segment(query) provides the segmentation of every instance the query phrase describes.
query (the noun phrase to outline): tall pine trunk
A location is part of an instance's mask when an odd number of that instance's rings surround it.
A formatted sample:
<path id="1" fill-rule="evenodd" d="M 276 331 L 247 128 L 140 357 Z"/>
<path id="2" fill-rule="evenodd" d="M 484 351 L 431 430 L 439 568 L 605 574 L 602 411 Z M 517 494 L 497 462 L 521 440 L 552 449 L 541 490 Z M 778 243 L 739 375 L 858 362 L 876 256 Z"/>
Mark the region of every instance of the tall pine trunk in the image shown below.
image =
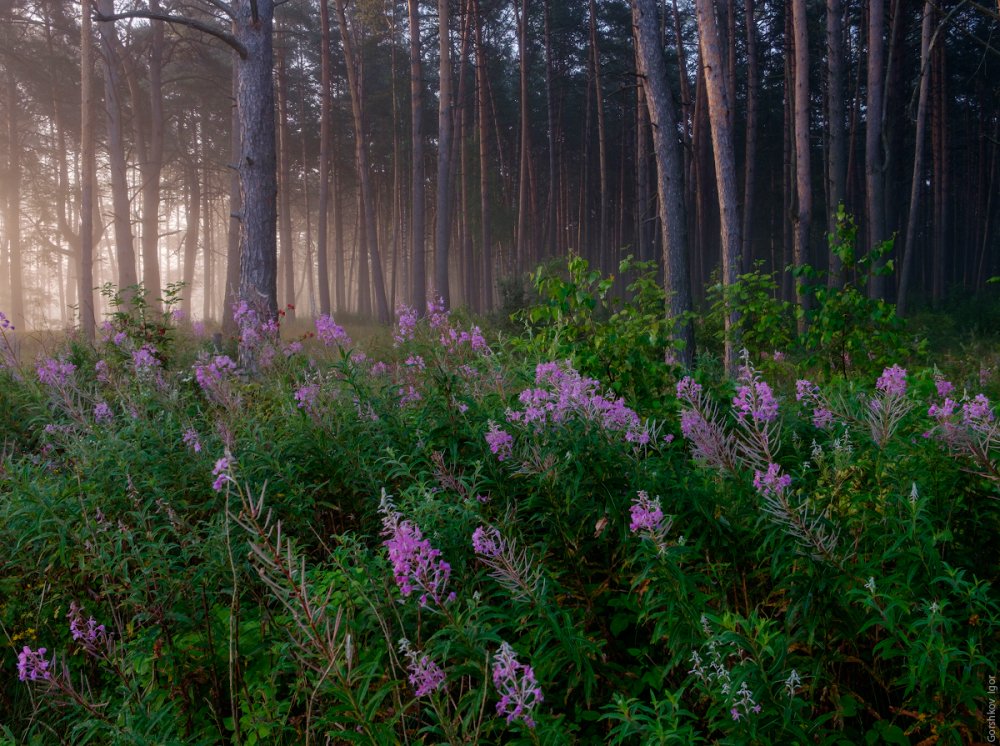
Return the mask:
<path id="1" fill-rule="evenodd" d="M 715 171 L 719 205 L 723 288 L 727 293 L 736 283 L 739 270 L 740 230 L 734 147 L 730 110 L 718 24 L 711 0 L 696 0 L 700 41 L 705 77 L 705 84 L 715 160 Z M 736 337 L 736 311 L 728 310 L 725 315 L 725 366 L 727 374 L 735 376 L 739 341 Z"/>
<path id="2" fill-rule="evenodd" d="M 794 125 L 795 136 L 797 208 L 793 221 L 795 230 L 793 257 L 796 268 L 801 268 L 809 261 L 808 248 L 812 209 L 811 163 L 809 141 L 809 64 L 806 7 L 806 0 L 792 0 L 794 44 Z M 795 282 L 796 305 L 804 312 L 807 308 L 808 301 L 801 279 Z M 798 316 L 798 326 L 800 333 L 804 331 L 806 318 L 801 312 Z"/>
<path id="3" fill-rule="evenodd" d="M 424 189 L 423 118 L 423 87 L 420 33 L 419 0 L 408 0 L 410 79 L 411 103 L 411 205 L 410 226 L 411 282 L 409 302 L 422 314 L 426 305 L 425 211 Z"/>
<path id="4" fill-rule="evenodd" d="M 96 179 L 95 143 L 93 117 L 94 106 L 93 101 L 93 35 L 91 15 L 91 3 L 87 0 L 81 0 L 81 137 L 80 144 L 81 158 L 80 243 L 77 272 L 80 324 L 85 338 L 92 341 L 95 336 L 95 321 L 92 290 L 94 286 L 93 274 L 94 220 L 94 186 Z"/>
<path id="5" fill-rule="evenodd" d="M 847 142 L 845 126 L 844 50 L 843 27 L 843 0 L 827 0 L 827 24 L 826 33 L 827 55 L 827 120 L 828 132 L 827 143 L 828 153 L 827 176 L 827 231 L 831 236 L 836 234 L 838 208 L 846 199 L 847 169 Z M 836 254 L 830 253 L 828 282 L 831 287 L 839 287 L 841 283 L 842 266 L 840 258 Z"/>
<path id="6" fill-rule="evenodd" d="M 884 25 L 885 0 L 869 0 L 869 10 L 865 164 L 866 196 L 868 226 L 869 250 L 873 250 L 885 239 L 884 198 L 884 178 L 882 148 L 883 92 L 885 62 Z M 884 298 L 885 278 L 873 271 L 880 268 L 881 263 L 874 266 L 869 283 L 869 295 L 873 298 Z"/>
<path id="7" fill-rule="evenodd" d="M 317 263 L 319 310 L 321 314 L 331 314 L 330 278 L 328 256 L 328 214 L 330 198 L 330 169 L 331 151 L 330 147 L 332 107 L 331 93 L 331 38 L 328 0 L 320 0 L 321 42 L 321 73 L 320 100 L 321 104 L 320 133 L 319 182 L 317 236 Z"/>
<path id="8" fill-rule="evenodd" d="M 451 234 L 451 186 L 452 108 L 453 104 L 452 83 L 449 0 L 439 0 L 439 112 L 435 241 L 435 292 L 443 301 L 446 308 L 450 307 L 449 266 L 449 253 Z"/>

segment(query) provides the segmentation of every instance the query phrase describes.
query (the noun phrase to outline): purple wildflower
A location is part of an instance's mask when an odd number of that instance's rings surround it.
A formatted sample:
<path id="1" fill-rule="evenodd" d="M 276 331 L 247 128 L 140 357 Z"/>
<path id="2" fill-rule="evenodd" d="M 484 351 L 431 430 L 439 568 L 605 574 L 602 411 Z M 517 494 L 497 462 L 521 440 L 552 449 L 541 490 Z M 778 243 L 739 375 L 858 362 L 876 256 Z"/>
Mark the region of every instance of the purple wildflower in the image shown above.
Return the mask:
<path id="1" fill-rule="evenodd" d="M 778 415 L 778 404 L 769 385 L 765 381 L 751 379 L 739 388 L 733 400 L 733 407 L 739 420 L 749 416 L 756 422 L 772 422 Z"/>
<path id="2" fill-rule="evenodd" d="M 3 312 L 0 312 L 0 331 L 15 331 L 15 326 L 11 324 L 8 318 Z"/>
<path id="3" fill-rule="evenodd" d="M 336 344 L 342 347 L 348 347 L 352 344 L 352 340 L 343 328 L 338 324 L 329 315 L 323 314 L 315 320 L 315 325 L 317 337 L 321 341 L 327 346 Z"/>
<path id="4" fill-rule="evenodd" d="M 472 536 L 472 545 L 475 552 L 480 555 L 490 558 L 495 558 L 501 555 L 505 548 L 505 543 L 498 529 L 492 526 L 479 526 L 474 532 Z"/>
<path id="5" fill-rule="evenodd" d="M 896 397 L 901 397 L 905 395 L 907 388 L 906 377 L 907 371 L 898 365 L 894 365 L 890 368 L 885 368 L 881 376 L 877 379 L 876 388 L 887 396 Z"/>
<path id="6" fill-rule="evenodd" d="M 93 412 L 94 419 L 98 423 L 108 423 L 112 421 L 114 416 L 110 407 L 107 403 L 102 401 L 97 403 L 94 407 Z"/>
<path id="7" fill-rule="evenodd" d="M 813 399 L 819 394 L 819 389 L 817 385 L 806 379 L 800 379 L 796 381 L 796 402 L 808 401 Z"/>
<path id="8" fill-rule="evenodd" d="M 97 381 L 105 384 L 110 382 L 110 378 L 109 367 L 107 361 L 103 359 L 99 359 L 95 364 L 95 372 Z"/>
<path id="9" fill-rule="evenodd" d="M 46 385 L 59 388 L 64 387 L 69 381 L 76 369 L 75 365 L 69 362 L 62 360 L 58 360 L 51 358 L 45 358 L 36 365 L 36 371 L 40 382 Z"/>
<path id="10" fill-rule="evenodd" d="M 80 643 L 90 652 L 96 652 L 99 646 L 106 644 L 107 636 L 105 625 L 97 623 L 93 616 L 85 620 L 82 607 L 74 600 L 67 615 L 72 639 Z"/>
<path id="11" fill-rule="evenodd" d="M 535 726 L 532 714 L 537 704 L 544 700 L 531 666 L 518 662 L 514 649 L 507 643 L 503 642 L 494 657 L 492 676 L 494 685 L 500 695 L 500 699 L 496 707 L 498 715 L 506 716 L 508 724 L 520 719 L 530 729 Z"/>
<path id="12" fill-rule="evenodd" d="M 660 503 L 659 498 L 650 498 L 647 492 L 640 490 L 630 508 L 631 521 L 629 530 L 634 534 L 642 531 L 655 532 L 660 529 L 664 517 Z"/>
<path id="13" fill-rule="evenodd" d="M 833 424 L 834 418 L 832 411 L 824 407 L 820 406 L 815 408 L 813 412 L 813 425 L 819 429 L 826 429 Z"/>
<path id="14" fill-rule="evenodd" d="M 236 372 L 237 366 L 235 362 L 226 355 L 216 356 L 206 363 L 197 364 L 194 366 L 196 379 L 203 390 L 207 393 L 212 393 L 224 379 Z"/>
<path id="15" fill-rule="evenodd" d="M 44 658 L 47 648 L 40 648 L 33 652 L 29 646 L 24 646 L 18 657 L 18 676 L 20 681 L 35 680 L 51 680 L 52 674 L 49 668 L 51 661 Z"/>
<path id="16" fill-rule="evenodd" d="M 781 470 L 778 464 L 770 463 L 765 473 L 755 469 L 755 475 L 753 481 L 754 486 L 760 494 L 766 497 L 783 493 L 785 489 L 789 487 L 791 483 L 791 476 L 786 474 L 781 474 Z"/>
<path id="17" fill-rule="evenodd" d="M 319 384 L 305 384 L 296 390 L 294 397 L 297 403 L 297 407 L 311 414 L 316 413 L 316 405 L 320 389 Z"/>
<path id="18" fill-rule="evenodd" d="M 454 598 L 454 594 L 444 595 L 445 587 L 450 577 L 451 568 L 449 563 L 439 559 L 441 552 L 432 546 L 415 524 L 395 514 L 387 525 L 391 525 L 391 536 L 383 543 L 387 548 L 395 580 L 403 596 L 408 597 L 415 591 L 420 592 L 420 604 L 427 607 L 429 599 L 439 606 Z"/>
<path id="19" fill-rule="evenodd" d="M 951 382 L 941 378 L 936 378 L 935 383 L 937 393 L 939 397 L 944 398 L 948 396 L 953 390 L 954 386 Z"/>
<path id="20" fill-rule="evenodd" d="M 685 376 L 677 383 L 676 388 L 677 398 L 689 401 L 694 401 L 702 391 L 702 386 L 696 382 L 689 376 Z"/>
<path id="21" fill-rule="evenodd" d="M 963 404 L 962 412 L 963 414 L 963 424 L 979 432 L 983 432 L 988 429 L 994 418 L 989 399 L 983 394 L 978 394 L 975 398 L 970 401 Z"/>
<path id="22" fill-rule="evenodd" d="M 414 339 L 418 316 L 417 311 L 413 308 L 409 306 L 400 304 L 397 308 L 397 325 L 393 336 L 396 347 Z"/>
<path id="23" fill-rule="evenodd" d="M 499 461 L 503 461 L 512 455 L 513 447 L 513 438 L 510 434 L 503 430 L 494 422 L 490 421 L 489 431 L 486 433 L 485 438 L 489 446 L 492 453 L 496 455 Z"/>
<path id="24" fill-rule="evenodd" d="M 440 295 L 432 295 L 431 299 L 427 301 L 427 313 L 429 318 L 429 322 L 432 329 L 439 329 L 448 325 L 449 315 L 443 299 Z"/>
<path id="25" fill-rule="evenodd" d="M 150 345 L 146 345 L 132 352 L 133 365 L 136 375 L 141 376 L 149 375 L 158 369 L 160 365 L 160 361 L 155 356 L 155 349 Z"/>
<path id="26" fill-rule="evenodd" d="M 183 443 L 191 449 L 195 453 L 199 453 L 202 449 L 197 431 L 192 428 L 188 428 L 183 434 L 182 439 Z"/>
<path id="27" fill-rule="evenodd" d="M 229 481 L 233 481 L 228 472 L 232 464 L 232 459 L 226 456 L 217 460 L 212 473 L 216 478 L 212 485 L 213 489 L 217 492 L 221 491 L 224 485 Z"/>
<path id="28" fill-rule="evenodd" d="M 419 698 L 427 695 L 441 688 L 445 681 L 446 677 L 443 671 L 428 655 L 424 654 L 413 648 L 409 641 L 404 638 L 399 641 L 400 652 L 404 654 L 408 660 L 407 668 L 409 673 L 408 679 L 415 691 L 415 696 Z"/>

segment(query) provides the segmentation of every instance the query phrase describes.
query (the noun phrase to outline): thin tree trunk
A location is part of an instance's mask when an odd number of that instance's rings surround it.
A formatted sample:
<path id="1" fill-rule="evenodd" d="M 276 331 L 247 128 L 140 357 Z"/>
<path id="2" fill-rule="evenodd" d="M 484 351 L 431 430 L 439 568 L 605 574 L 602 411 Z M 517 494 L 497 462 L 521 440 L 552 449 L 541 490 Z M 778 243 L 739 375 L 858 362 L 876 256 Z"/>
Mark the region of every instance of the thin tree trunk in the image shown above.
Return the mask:
<path id="1" fill-rule="evenodd" d="M 376 312 L 380 323 L 389 323 L 391 316 L 388 307 L 378 242 L 375 197 L 368 160 L 364 107 L 359 75 L 359 61 L 355 56 L 346 17 L 344 0 L 336 0 L 336 4 L 347 71 L 348 85 L 351 98 L 355 132 L 355 155 L 361 189 L 361 196 L 364 219 L 364 228 L 362 235 L 370 256 L 372 277 L 375 291 Z M 361 298 L 367 297 L 368 261 L 363 257 L 360 267 L 359 278 Z"/>
<path id="2" fill-rule="evenodd" d="M 94 237 L 93 233 L 94 215 L 94 186 L 96 179 L 95 143 L 93 119 L 93 74 L 94 70 L 93 51 L 93 35 L 91 15 L 91 4 L 89 0 L 81 0 L 81 138 L 80 143 L 81 155 L 80 248 L 77 272 L 80 324 L 85 338 L 92 341 L 95 336 L 95 320 L 92 290 L 94 286 L 93 269 Z"/>
<path id="3" fill-rule="evenodd" d="M 632 13 L 635 30 L 637 62 L 648 104 L 657 168 L 657 184 L 659 199 L 659 216 L 663 234 L 664 286 L 669 298 L 668 315 L 674 320 L 677 340 L 684 342 L 680 357 L 685 366 L 693 362 L 694 346 L 693 330 L 688 315 L 691 309 L 691 301 L 687 253 L 686 228 L 683 199 L 682 159 L 677 134 L 677 108 L 666 77 L 666 68 L 659 41 L 656 0 L 632 0 Z"/>
<path id="4" fill-rule="evenodd" d="M 612 258 L 610 254 L 608 242 L 609 228 L 609 196 L 605 114 L 603 93 L 601 79 L 601 68 L 600 51 L 597 34 L 597 12 L 595 0 L 589 0 L 589 27 L 591 54 L 591 71 L 593 76 L 594 94 L 596 104 L 598 139 L 599 201 L 599 220 L 597 242 L 594 248 L 602 271 L 608 274 L 612 269 Z"/>
<path id="5" fill-rule="evenodd" d="M 696 0 L 700 40 L 714 153 L 720 216 L 723 288 L 726 292 L 735 285 L 739 269 L 740 231 L 734 148 L 728 97 L 725 82 L 722 52 L 717 22 L 711 0 Z M 736 338 L 736 313 L 730 310 L 725 316 L 725 365 L 727 374 L 735 376 L 739 342 Z"/>
<path id="6" fill-rule="evenodd" d="M 411 148 L 412 152 L 411 175 L 411 204 L 410 227 L 411 276 L 410 303 L 422 314 L 426 306 L 425 210 L 424 198 L 423 109 L 423 90 L 419 10 L 419 0 L 408 0 L 410 73 L 411 109 Z"/>
<path id="7" fill-rule="evenodd" d="M 291 213 L 291 191 L 292 187 L 291 168 L 291 140 L 288 121 L 288 87 L 285 42 L 278 46 L 277 56 L 278 147 L 279 181 L 279 200 L 278 227 L 281 250 L 281 260 L 284 277 L 284 304 L 286 308 L 286 317 L 290 322 L 295 320 L 294 256 Z"/>
<path id="8" fill-rule="evenodd" d="M 131 210 L 129 198 L 121 120 L 121 110 L 118 92 L 119 84 L 118 72 L 119 62 L 116 52 L 116 33 L 112 22 L 101 22 L 99 26 L 102 42 L 107 133 L 107 144 L 110 163 L 116 252 L 118 261 L 118 285 L 124 299 L 131 297 L 130 289 L 138 285 L 135 251 L 131 226 Z M 114 13 L 113 0 L 98 0 L 99 11 L 105 16 Z"/>
<path id="9" fill-rule="evenodd" d="M 228 222 L 227 247 L 227 257 L 222 314 L 222 332 L 228 336 L 235 334 L 234 308 L 239 294 L 240 272 L 240 243 L 242 202 L 239 167 L 241 156 L 240 136 L 239 89 L 237 70 L 238 60 L 234 54 L 233 59 L 232 93 L 233 101 L 231 117 L 231 161 L 229 193 L 230 218 Z"/>
<path id="10" fill-rule="evenodd" d="M 439 0 L 439 60 L 439 115 L 435 249 L 435 291 L 447 309 L 451 305 L 449 280 L 449 248 L 451 236 L 451 185 L 452 111 L 453 106 L 449 0 Z"/>
<path id="11" fill-rule="evenodd" d="M 884 178 L 882 148 L 884 49 L 884 22 L 885 0 L 869 0 L 867 96 L 866 107 L 866 134 L 865 167 L 869 247 L 870 251 L 876 249 L 885 238 L 884 201 Z M 869 295 L 873 298 L 884 298 L 885 279 L 876 271 L 882 267 L 880 262 L 874 267 L 869 283 Z"/>
<path id="12" fill-rule="evenodd" d="M 349 307 L 347 300 L 345 284 L 346 272 L 346 263 L 344 249 L 344 235 L 340 171 L 336 159 L 331 159 L 331 195 L 333 219 L 333 238 L 335 250 L 334 286 L 337 311 L 348 311 Z M 334 153 L 338 150 L 338 138 L 334 137 Z"/>
<path id="13" fill-rule="evenodd" d="M 811 162 L 809 142 L 809 64 L 806 7 L 805 0 L 792 0 L 794 39 L 794 110 L 796 165 L 797 210 L 793 220 L 795 233 L 793 258 L 796 268 L 801 268 L 809 261 L 808 248 L 812 210 L 811 171 Z M 796 304 L 802 312 L 807 311 L 808 301 L 801 278 L 795 282 Z M 806 319 L 804 312 L 797 316 L 799 333 L 805 332 Z"/>
<path id="14" fill-rule="evenodd" d="M 923 158 L 926 124 L 926 114 L 929 91 L 929 64 L 932 20 L 934 11 L 933 0 L 925 0 L 921 30 L 921 43 L 919 91 L 916 119 L 916 129 L 910 199 L 897 302 L 897 314 L 902 317 L 906 315 L 910 286 L 920 192 L 923 179 Z"/>
<path id="15" fill-rule="evenodd" d="M 555 127 L 555 112 L 553 86 L 554 73 L 553 54 L 551 39 L 551 0 L 545 0 L 544 11 L 544 45 L 546 61 L 546 77 L 545 81 L 548 151 L 548 193 L 546 207 L 546 222 L 544 234 L 544 245 L 548 250 L 557 254 L 561 253 L 561 236 L 557 224 L 557 210 L 556 206 L 558 193 L 556 138 Z"/>
<path id="16" fill-rule="evenodd" d="M 757 114 L 759 79 L 757 55 L 757 29 L 755 15 L 755 0 L 745 0 L 745 20 L 747 51 L 747 97 L 744 177 L 741 265 L 744 272 L 749 272 L 753 263 L 753 250 L 752 237 L 757 135 Z"/>
<path id="17" fill-rule="evenodd" d="M 527 51 L 527 32 L 529 5 L 530 0 L 514 0 L 514 9 L 518 30 L 518 46 L 520 78 L 520 152 L 517 231 L 516 242 L 515 271 L 522 271 L 527 267 L 532 257 L 532 250 L 529 237 L 529 218 L 531 213 L 530 174 L 530 126 L 529 83 Z"/>
<path id="18" fill-rule="evenodd" d="M 330 197 L 330 149 L 332 108 L 331 91 L 331 35 L 329 15 L 328 0 L 320 0 L 321 32 L 322 45 L 321 52 L 321 106 L 318 213 L 317 234 L 317 263 L 319 310 L 321 314 L 331 314 L 330 280 L 328 261 L 328 213 Z"/>
<path id="19" fill-rule="evenodd" d="M 6 176 L 7 200 L 7 210 L 5 218 L 5 229 L 7 236 L 7 246 L 9 253 L 9 278 L 11 294 L 11 320 L 16 328 L 20 329 L 25 327 L 25 316 L 22 259 L 21 224 L 21 194 L 22 176 L 21 153 L 21 136 L 18 112 L 19 108 L 17 82 L 12 68 L 8 65 L 6 79 L 6 94 L 8 106 L 8 168 Z"/>
<path id="20" fill-rule="evenodd" d="M 191 157 L 185 160 L 184 174 L 187 188 L 186 215 L 186 227 L 184 241 L 183 268 L 183 278 L 184 286 L 181 306 L 186 320 L 190 320 L 192 309 L 192 299 L 194 288 L 195 264 L 197 259 L 198 239 L 201 217 L 201 185 L 197 165 Z M 198 120 L 193 117 L 188 131 L 189 153 L 194 154 L 199 152 L 198 143 L 199 139 Z M 209 292 L 206 285 L 205 292 Z"/>
<path id="21" fill-rule="evenodd" d="M 475 16 L 474 25 L 476 52 L 477 112 L 479 135 L 480 217 L 483 297 L 483 310 L 488 311 L 493 308 L 493 264 L 489 178 L 490 171 L 489 158 L 489 130 L 488 81 L 484 47 L 482 39 L 482 20 L 480 14 L 478 0 L 472 0 L 472 5 Z"/>
<path id="22" fill-rule="evenodd" d="M 842 22 L 843 12 L 843 0 L 827 0 L 827 27 L 826 31 L 827 55 L 827 125 L 829 129 L 828 140 L 827 232 L 831 235 L 836 235 L 839 206 L 846 201 L 847 167 L 844 94 L 844 47 Z M 832 289 L 842 285 L 842 264 L 839 256 L 830 252 L 828 283 Z"/>

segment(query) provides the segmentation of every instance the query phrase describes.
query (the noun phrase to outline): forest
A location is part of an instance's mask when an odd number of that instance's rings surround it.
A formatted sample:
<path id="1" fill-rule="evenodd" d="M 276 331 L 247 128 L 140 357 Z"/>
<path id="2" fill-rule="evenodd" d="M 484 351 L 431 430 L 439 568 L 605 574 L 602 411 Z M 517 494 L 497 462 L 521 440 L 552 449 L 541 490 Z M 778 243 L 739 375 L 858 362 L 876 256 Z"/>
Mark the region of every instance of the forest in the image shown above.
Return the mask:
<path id="1" fill-rule="evenodd" d="M 0 0 L 0 746 L 246 744 L 994 744 L 1000 646 L 1000 2 L 982 0 Z"/>
<path id="2" fill-rule="evenodd" d="M 873 281 L 870 293 L 905 307 L 978 291 L 1000 270 L 1000 144 L 1000 61 L 995 40 L 999 10 L 972 2 L 740 2 L 696 3 L 552 2 L 350 3 L 142 2 L 94 3 L 85 29 L 78 2 L 9 0 L 0 11 L 4 112 L 0 151 L 3 168 L 0 303 L 17 326 L 66 329 L 108 308 L 97 292 L 80 304 L 80 287 L 144 285 L 153 292 L 183 281 L 183 310 L 194 318 L 231 323 L 232 300 L 240 294 L 240 257 L 263 272 L 258 282 L 271 312 L 290 305 L 310 316 L 339 311 L 388 321 L 399 302 L 422 308 L 432 289 L 450 305 L 482 312 L 503 306 L 535 265 L 574 253 L 610 274 L 625 256 L 661 262 L 678 308 L 700 307 L 706 287 L 758 267 L 778 274 L 783 299 L 805 302 L 786 267 L 827 269 L 834 284 L 840 267 L 828 244 L 841 203 L 858 224 L 861 251 L 894 240 L 883 259 L 894 271 Z M 244 60 L 237 37 L 250 12 L 259 13 L 265 39 Z M 261 58 L 247 83 L 246 122 L 241 129 L 234 85 Z M 241 157 L 257 158 L 258 170 L 235 166 Z M 241 224 L 255 239 L 239 249 Z"/>

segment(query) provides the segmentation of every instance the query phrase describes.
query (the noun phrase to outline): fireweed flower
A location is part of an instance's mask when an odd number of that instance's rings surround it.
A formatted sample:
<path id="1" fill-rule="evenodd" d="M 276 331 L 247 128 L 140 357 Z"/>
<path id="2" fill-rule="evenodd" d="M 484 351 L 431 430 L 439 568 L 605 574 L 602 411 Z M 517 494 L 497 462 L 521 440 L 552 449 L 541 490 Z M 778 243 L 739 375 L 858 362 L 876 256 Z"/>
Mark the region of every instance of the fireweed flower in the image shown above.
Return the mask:
<path id="1" fill-rule="evenodd" d="M 294 396 L 297 403 L 297 407 L 312 415 L 317 412 L 316 404 L 320 392 L 320 388 L 318 384 L 305 384 L 296 390 Z"/>
<path id="2" fill-rule="evenodd" d="M 335 344 L 345 347 L 349 347 L 353 342 L 341 325 L 337 324 L 329 315 L 323 314 L 315 320 L 315 325 L 317 338 L 327 346 Z"/>
<path id="3" fill-rule="evenodd" d="M 18 677 L 20 681 L 50 680 L 53 674 L 49 669 L 51 662 L 45 658 L 47 648 L 38 648 L 35 652 L 29 646 L 24 646 L 18 657 Z"/>
<path id="4" fill-rule="evenodd" d="M 753 485 L 762 496 L 767 497 L 781 494 L 791 485 L 791 476 L 786 474 L 781 474 L 781 470 L 779 465 L 772 463 L 768 465 L 766 472 L 755 470 Z"/>
<path id="5" fill-rule="evenodd" d="M 69 381 L 76 369 L 75 365 L 60 359 L 46 358 L 38 362 L 36 366 L 36 370 L 40 383 L 57 388 L 63 388 Z"/>
<path id="6" fill-rule="evenodd" d="M 93 414 L 94 418 L 97 423 L 108 423 L 112 421 L 114 416 L 110 407 L 107 403 L 102 401 L 96 404 L 93 409 Z"/>
<path id="7" fill-rule="evenodd" d="M 963 424 L 978 432 L 983 432 L 987 430 L 994 420 L 994 415 L 991 408 L 989 399 L 983 394 L 979 394 L 971 400 L 963 404 L 962 411 Z"/>
<path id="8" fill-rule="evenodd" d="M 819 392 L 819 387 L 815 384 L 805 379 L 800 379 L 796 381 L 796 402 L 809 401 L 815 398 Z"/>
<path id="9" fill-rule="evenodd" d="M 148 376 L 154 373 L 159 368 L 161 363 L 155 356 L 155 349 L 150 345 L 144 345 L 144 346 L 132 352 L 133 367 L 137 376 L 142 377 Z"/>
<path id="10" fill-rule="evenodd" d="M 826 429 L 832 425 L 834 420 L 833 414 L 829 409 L 819 406 L 814 409 L 812 421 L 814 426 L 818 429 Z"/>
<path id="11" fill-rule="evenodd" d="M 107 643 L 107 634 L 105 625 L 97 623 L 93 616 L 85 620 L 82 607 L 74 600 L 67 615 L 72 639 L 78 642 L 91 653 L 95 653 L 99 647 Z"/>
<path id="12" fill-rule="evenodd" d="M 498 529 L 492 526 L 479 526 L 474 532 L 472 536 L 472 545 L 475 552 L 486 557 L 494 558 L 500 555 L 504 547 L 504 543 L 502 538 Z"/>
<path id="13" fill-rule="evenodd" d="M 876 388 L 888 397 L 901 397 L 905 395 L 907 388 L 907 384 L 906 379 L 907 371 L 898 365 L 894 365 L 890 368 L 885 368 L 881 376 L 877 379 Z"/>
<path id="14" fill-rule="evenodd" d="M 228 455 L 217 460 L 212 473 L 216 478 L 212 486 L 214 491 L 219 492 L 227 482 L 233 481 L 231 477 L 228 473 L 232 465 L 232 460 Z"/>
<path id="15" fill-rule="evenodd" d="M 630 530 L 633 534 L 641 532 L 649 532 L 654 533 L 660 529 L 664 518 L 659 498 L 650 498 L 646 491 L 639 491 L 630 508 Z"/>
<path id="16" fill-rule="evenodd" d="M 448 325 L 449 318 L 449 313 L 445 306 L 443 298 L 439 295 L 434 295 L 431 299 L 427 301 L 426 307 L 431 329 L 439 329 Z"/>
<path id="17" fill-rule="evenodd" d="M 741 421 L 749 416 L 756 422 L 772 422 L 778 415 L 778 404 L 769 385 L 764 381 L 751 378 L 744 378 L 745 382 L 738 390 L 732 402 L 736 416 Z"/>
<path id="18" fill-rule="evenodd" d="M 402 304 L 396 308 L 397 320 L 397 324 L 393 335 L 395 346 L 400 346 L 406 342 L 414 339 L 418 316 L 417 312 L 413 307 Z"/>
<path id="19" fill-rule="evenodd" d="M 419 599 L 421 606 L 428 606 L 431 599 L 438 607 L 455 599 L 455 592 L 445 595 L 445 588 L 450 577 L 451 568 L 449 563 L 439 559 L 441 552 L 432 546 L 416 525 L 397 512 L 389 498 L 384 493 L 379 509 L 383 516 L 383 533 L 389 537 L 382 543 L 387 548 L 395 580 L 403 596 L 408 597 L 415 591 L 420 593 Z"/>
<path id="20" fill-rule="evenodd" d="M 494 422 L 490 420 L 489 425 L 489 431 L 486 433 L 485 438 L 489 446 L 492 453 L 496 455 L 499 461 L 504 461 L 512 455 L 513 445 L 513 438 L 510 434 L 503 430 Z"/>
<path id="21" fill-rule="evenodd" d="M 419 698 L 428 695 L 441 688 L 445 681 L 446 677 L 442 669 L 428 656 L 413 648 L 407 638 L 402 638 L 398 644 L 399 650 L 408 660 L 407 668 L 409 674 L 408 679 L 415 691 L 415 696 Z"/>
<path id="22" fill-rule="evenodd" d="M 518 662 L 514 649 L 507 643 L 503 642 L 494 657 L 492 676 L 494 685 L 500 697 L 496 707 L 498 715 L 505 716 L 508 724 L 521 719 L 529 729 L 536 725 L 532 715 L 536 706 L 544 700 L 531 666 Z"/>
<path id="23" fill-rule="evenodd" d="M 939 397 L 944 398 L 948 396 L 953 390 L 954 386 L 951 382 L 941 378 L 935 378 L 935 384 L 936 390 Z"/>
<path id="24" fill-rule="evenodd" d="M 183 434 L 182 439 L 183 443 L 195 453 L 199 453 L 202 449 L 197 431 L 192 428 L 188 428 Z"/>

